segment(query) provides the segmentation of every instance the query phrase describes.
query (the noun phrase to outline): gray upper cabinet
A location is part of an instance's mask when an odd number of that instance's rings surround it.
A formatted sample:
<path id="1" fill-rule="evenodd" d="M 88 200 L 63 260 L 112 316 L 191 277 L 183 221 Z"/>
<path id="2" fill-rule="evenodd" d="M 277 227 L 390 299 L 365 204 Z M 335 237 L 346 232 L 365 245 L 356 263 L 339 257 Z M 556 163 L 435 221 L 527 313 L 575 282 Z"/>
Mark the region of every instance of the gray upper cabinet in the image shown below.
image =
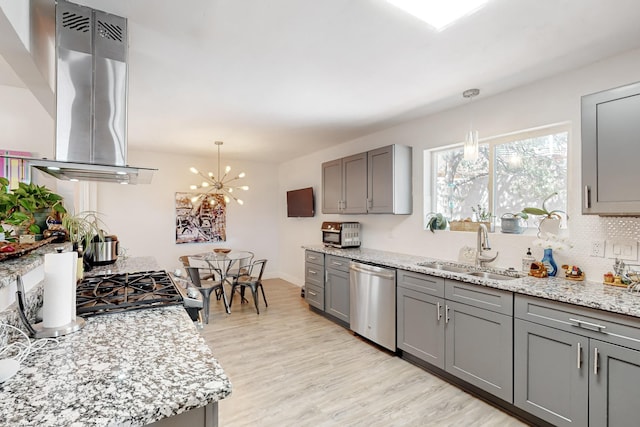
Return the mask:
<path id="1" fill-rule="evenodd" d="M 343 179 L 343 208 L 341 213 L 350 214 L 362 214 L 367 212 L 367 158 L 366 153 L 356 154 L 342 159 Z"/>
<path id="2" fill-rule="evenodd" d="M 343 195 L 342 164 L 342 159 L 333 160 L 333 161 L 322 163 L 322 212 L 326 214 L 336 214 L 341 212 Z"/>
<path id="3" fill-rule="evenodd" d="M 322 164 L 322 212 L 326 214 L 330 213 L 351 214 L 380 213 L 403 214 L 411 214 L 412 210 L 412 151 L 411 147 L 396 145 L 393 145 L 327 162 Z"/>
<path id="4" fill-rule="evenodd" d="M 640 180 L 640 170 L 637 166 L 637 160 L 640 156 L 640 145 L 638 141 L 640 128 L 640 82 L 625 86 L 600 92 L 582 97 L 582 154 L 583 214 L 620 215 L 640 215 L 640 188 L 637 184 Z"/>
<path id="5" fill-rule="evenodd" d="M 412 214 L 412 161 L 412 148 L 407 146 L 392 145 L 367 152 L 368 164 L 368 176 L 367 209 L 369 213 Z"/>

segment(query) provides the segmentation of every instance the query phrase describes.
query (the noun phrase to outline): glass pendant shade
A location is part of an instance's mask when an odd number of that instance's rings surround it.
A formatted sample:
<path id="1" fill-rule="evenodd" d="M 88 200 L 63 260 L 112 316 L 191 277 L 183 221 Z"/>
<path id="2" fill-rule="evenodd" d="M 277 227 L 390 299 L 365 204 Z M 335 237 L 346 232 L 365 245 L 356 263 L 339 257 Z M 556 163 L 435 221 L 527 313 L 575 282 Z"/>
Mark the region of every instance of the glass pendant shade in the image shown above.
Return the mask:
<path id="1" fill-rule="evenodd" d="M 479 152 L 478 137 L 478 130 L 469 130 L 469 132 L 467 133 L 464 145 L 464 160 L 469 161 L 477 161 Z"/>

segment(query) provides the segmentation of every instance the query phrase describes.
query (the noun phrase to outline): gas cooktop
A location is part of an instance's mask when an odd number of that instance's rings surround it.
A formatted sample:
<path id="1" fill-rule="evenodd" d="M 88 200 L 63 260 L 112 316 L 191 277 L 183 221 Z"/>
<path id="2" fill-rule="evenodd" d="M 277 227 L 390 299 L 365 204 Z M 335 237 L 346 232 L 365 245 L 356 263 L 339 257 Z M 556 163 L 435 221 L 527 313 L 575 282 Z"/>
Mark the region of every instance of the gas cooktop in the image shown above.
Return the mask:
<path id="1" fill-rule="evenodd" d="M 148 271 L 144 272 L 109 274 L 85 278 L 78 283 L 77 288 L 76 301 L 77 315 L 84 317 L 96 315 L 172 305 L 182 304 L 183 298 L 167 271 Z"/>

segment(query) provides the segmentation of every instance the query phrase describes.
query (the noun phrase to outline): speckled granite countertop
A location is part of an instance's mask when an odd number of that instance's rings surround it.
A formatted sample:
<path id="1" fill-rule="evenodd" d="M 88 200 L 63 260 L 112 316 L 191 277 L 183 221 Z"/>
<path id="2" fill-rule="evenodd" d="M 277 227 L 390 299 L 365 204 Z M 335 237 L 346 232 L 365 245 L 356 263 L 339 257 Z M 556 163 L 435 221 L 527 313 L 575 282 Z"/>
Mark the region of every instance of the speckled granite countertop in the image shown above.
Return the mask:
<path id="1" fill-rule="evenodd" d="M 59 338 L 59 346 L 50 344 L 43 350 L 29 355 L 16 375 L 0 385 L 0 426 L 140 426 L 218 401 L 231 393 L 231 383 L 182 306 L 165 307 L 97 316 L 86 319 L 86 326 L 79 331 Z M 158 265 L 154 257 L 119 258 L 117 263 L 93 268 L 86 276 L 104 274 L 159 270 Z M 14 260 L 9 268 L 13 272 L 23 274 L 41 264 L 45 251 Z M 42 305 L 42 282 L 27 294 L 28 317 L 33 321 L 38 307 Z M 0 320 L 19 327 L 20 323 L 14 305 L 0 314 Z"/>
<path id="2" fill-rule="evenodd" d="M 45 349 L 29 356 L 18 373 L 0 386 L 0 426 L 140 426 L 224 399 L 231 391 L 231 384 L 186 312 L 181 306 L 166 307 L 91 317 L 84 328 L 78 332 L 59 338 L 59 346 L 48 345 Z"/>
<path id="3" fill-rule="evenodd" d="M 0 262 L 0 289 L 10 285 L 14 281 L 17 274 L 22 275 L 36 268 L 44 263 L 44 259 L 43 255 L 47 253 L 52 253 L 56 251 L 56 248 L 62 247 L 66 251 L 71 249 L 71 243 L 62 243 L 60 244 L 47 244 L 25 255 L 16 258 L 4 260 Z"/>
<path id="4" fill-rule="evenodd" d="M 632 293 L 623 288 L 613 287 L 590 281 L 572 281 L 557 277 L 542 278 L 524 277 L 511 280 L 493 280 L 419 266 L 418 262 L 441 261 L 436 259 L 398 253 L 362 248 L 350 248 L 346 249 L 330 248 L 319 245 L 309 245 L 302 248 L 319 252 L 377 264 L 385 266 L 448 278 L 509 291 L 611 312 L 640 317 L 640 294 Z M 504 270 L 493 270 L 497 272 L 504 272 Z"/>

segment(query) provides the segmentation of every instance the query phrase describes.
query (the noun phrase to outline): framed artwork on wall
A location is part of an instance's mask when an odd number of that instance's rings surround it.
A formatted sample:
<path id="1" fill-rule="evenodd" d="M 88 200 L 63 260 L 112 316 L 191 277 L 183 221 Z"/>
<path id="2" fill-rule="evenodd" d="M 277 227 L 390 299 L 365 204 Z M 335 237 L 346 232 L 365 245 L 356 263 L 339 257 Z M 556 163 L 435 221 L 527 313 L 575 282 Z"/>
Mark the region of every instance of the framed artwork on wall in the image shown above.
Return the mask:
<path id="1" fill-rule="evenodd" d="M 189 243 L 206 243 L 226 241 L 226 204 L 223 196 L 218 194 L 204 194 L 176 192 L 175 197 L 176 221 L 176 244 Z"/>

